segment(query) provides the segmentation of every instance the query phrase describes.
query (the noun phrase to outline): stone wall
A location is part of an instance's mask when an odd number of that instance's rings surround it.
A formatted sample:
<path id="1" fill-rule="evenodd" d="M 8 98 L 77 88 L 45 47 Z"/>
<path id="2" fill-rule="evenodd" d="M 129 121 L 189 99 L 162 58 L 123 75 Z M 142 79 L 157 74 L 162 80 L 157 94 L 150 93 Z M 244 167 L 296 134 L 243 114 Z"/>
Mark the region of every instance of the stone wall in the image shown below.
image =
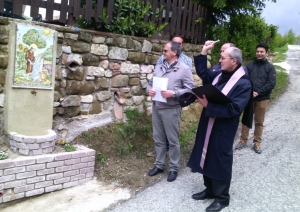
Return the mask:
<path id="1" fill-rule="evenodd" d="M 117 120 L 114 111 L 114 106 L 115 100 L 113 94 L 117 90 L 126 100 L 122 106 L 122 110 L 129 108 L 137 108 L 141 111 L 147 108 L 151 108 L 151 100 L 145 93 L 148 82 L 152 77 L 155 63 L 162 53 L 163 46 L 167 41 L 113 34 L 75 28 L 58 26 L 34 22 L 32 24 L 34 24 L 52 29 L 58 31 L 57 56 L 57 62 L 55 70 L 51 70 L 55 75 L 53 113 L 53 129 L 57 134 L 57 139 L 63 139 L 70 142 L 84 131 L 110 123 Z M 5 96 L 5 83 L 6 69 L 8 65 L 8 42 L 10 22 L 15 21 L 23 23 L 22 21 L 0 17 L 0 135 L 4 135 L 3 124 L 3 115 Z M 191 57 L 198 54 L 201 50 L 201 45 L 185 44 L 184 52 Z M 201 80 L 196 75 L 194 69 L 193 71 L 196 85 L 201 85 Z"/>
<path id="2" fill-rule="evenodd" d="M 74 152 L 70 152 L 47 155 L 24 157 L 20 157 L 13 160 L 13 159 L 0 160 L 0 191 L 4 193 L 0 196 L 0 203 L 41 194 L 63 189 L 78 185 L 86 182 L 92 179 L 94 174 L 95 156 L 95 150 L 85 148 Z"/>

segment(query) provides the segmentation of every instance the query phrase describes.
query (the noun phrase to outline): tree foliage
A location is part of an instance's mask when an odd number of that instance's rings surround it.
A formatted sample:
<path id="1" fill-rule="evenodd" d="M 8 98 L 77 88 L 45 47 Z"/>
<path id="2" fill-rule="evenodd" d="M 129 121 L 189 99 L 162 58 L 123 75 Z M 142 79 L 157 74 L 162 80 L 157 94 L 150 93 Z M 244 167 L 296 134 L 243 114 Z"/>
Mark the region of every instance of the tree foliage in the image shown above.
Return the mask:
<path id="1" fill-rule="evenodd" d="M 90 21 L 85 20 L 83 16 L 77 20 L 77 24 L 79 27 L 112 32 L 121 34 L 141 36 L 147 36 L 149 37 L 157 33 L 161 32 L 168 23 L 164 23 L 158 26 L 157 27 L 158 15 L 163 8 L 159 8 L 156 12 L 156 14 L 152 14 L 152 5 L 148 2 L 141 2 L 138 0 L 116 0 L 114 4 L 113 11 L 113 19 L 111 23 L 109 23 L 108 18 L 107 10 L 105 7 L 103 10 L 103 16 L 99 17 L 101 21 L 100 23 L 96 22 L 94 18 Z M 151 21 L 145 22 L 144 19 L 145 16 L 150 17 L 148 16 L 155 15 L 155 22 Z M 95 9 L 97 8 L 97 0 L 93 0 L 92 4 L 92 8 Z M 85 6 L 85 0 L 80 0 L 83 7 Z"/>

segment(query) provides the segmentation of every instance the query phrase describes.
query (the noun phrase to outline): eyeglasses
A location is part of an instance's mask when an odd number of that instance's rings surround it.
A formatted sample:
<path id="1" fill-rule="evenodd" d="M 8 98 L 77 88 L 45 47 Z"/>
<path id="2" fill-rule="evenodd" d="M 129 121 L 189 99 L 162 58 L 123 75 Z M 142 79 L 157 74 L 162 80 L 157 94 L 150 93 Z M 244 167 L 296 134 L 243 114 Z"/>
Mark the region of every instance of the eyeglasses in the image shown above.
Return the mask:
<path id="1" fill-rule="evenodd" d="M 234 59 L 230 57 L 221 57 L 220 59 L 222 60 L 229 59 Z"/>

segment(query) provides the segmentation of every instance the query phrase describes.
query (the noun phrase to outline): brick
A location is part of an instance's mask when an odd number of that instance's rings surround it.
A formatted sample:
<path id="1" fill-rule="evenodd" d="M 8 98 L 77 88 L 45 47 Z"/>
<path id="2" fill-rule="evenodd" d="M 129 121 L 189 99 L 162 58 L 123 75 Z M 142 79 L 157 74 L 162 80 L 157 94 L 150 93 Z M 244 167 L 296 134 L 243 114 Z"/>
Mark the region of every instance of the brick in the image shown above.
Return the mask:
<path id="1" fill-rule="evenodd" d="M 24 137 L 24 138 L 23 142 L 27 144 L 32 144 L 36 142 L 36 137 Z"/>
<path id="2" fill-rule="evenodd" d="M 41 136 L 40 136 L 36 138 L 36 143 L 42 143 L 46 141 L 45 137 Z"/>
<path id="3" fill-rule="evenodd" d="M 56 190 L 61 190 L 62 188 L 62 184 L 58 184 L 60 185 L 56 185 L 50 186 L 45 188 L 45 192 L 52 192 Z"/>
<path id="4" fill-rule="evenodd" d="M 17 187 L 26 185 L 26 180 L 18 180 L 14 181 L 6 182 L 4 185 L 5 189 L 7 189 Z"/>
<path id="5" fill-rule="evenodd" d="M 80 163 L 80 159 L 78 157 L 77 159 L 73 159 L 67 160 L 64 161 L 65 165 L 71 165 Z"/>
<path id="6" fill-rule="evenodd" d="M 78 181 L 80 185 L 81 184 L 86 183 L 87 182 L 93 179 L 92 178 L 91 176 L 90 178 L 86 178 Z"/>
<path id="7" fill-rule="evenodd" d="M 55 171 L 58 172 L 63 172 L 72 170 L 72 166 L 61 166 L 63 167 L 59 167 L 55 168 Z"/>
<path id="8" fill-rule="evenodd" d="M 60 179 L 54 180 L 54 184 L 59 184 L 69 182 L 71 178 L 69 177 L 64 177 L 66 178 L 62 178 Z"/>
<path id="9" fill-rule="evenodd" d="M 51 169 L 46 169 L 37 171 L 37 175 L 40 176 L 41 175 L 45 175 L 54 173 L 54 168 L 49 168 Z"/>
<path id="10" fill-rule="evenodd" d="M 58 162 L 53 162 L 47 163 L 47 166 L 45 167 L 50 168 L 62 166 L 64 165 L 64 161 L 56 161 Z"/>
<path id="11" fill-rule="evenodd" d="M 87 167 L 89 168 L 84 168 L 80 169 L 80 174 L 86 174 L 84 173 L 94 172 L 94 167 Z"/>
<path id="12" fill-rule="evenodd" d="M 41 148 L 46 148 L 51 146 L 51 143 L 49 142 L 43 142 L 45 143 L 41 143 Z"/>
<path id="13" fill-rule="evenodd" d="M 53 185 L 53 181 L 45 181 L 43 182 L 35 183 L 35 187 L 36 189 L 39 188 L 45 187 Z"/>
<path id="14" fill-rule="evenodd" d="M 12 201 L 18 199 L 24 198 L 24 193 L 17 193 L 19 194 L 9 195 L 4 195 L 3 198 L 3 202 L 7 202 Z"/>
<path id="15" fill-rule="evenodd" d="M 86 178 L 93 177 L 94 176 L 94 172 L 90 172 L 92 173 L 86 173 Z"/>
<path id="16" fill-rule="evenodd" d="M 36 143 L 34 144 L 28 144 L 28 148 L 31 150 L 36 150 L 40 149 L 40 145 Z"/>
<path id="17" fill-rule="evenodd" d="M 27 155 L 28 156 L 30 152 L 29 149 L 19 149 L 19 154 L 23 155 Z"/>
<path id="18" fill-rule="evenodd" d="M 35 164 L 35 159 L 33 158 L 26 159 L 22 158 L 18 159 L 17 157 L 14 162 L 15 166 L 19 166 L 30 165 Z"/>
<path id="19" fill-rule="evenodd" d="M 7 135 L 9 135 L 9 139 L 13 139 L 13 136 L 17 134 L 16 132 L 11 132 Z"/>
<path id="20" fill-rule="evenodd" d="M 83 150 L 80 150 L 72 153 L 72 158 L 79 158 L 86 157 L 87 156 L 87 152 Z"/>
<path id="21" fill-rule="evenodd" d="M 37 177 L 29 178 L 26 180 L 27 184 L 35 183 L 43 181 L 45 181 L 45 176 L 39 176 Z"/>
<path id="22" fill-rule="evenodd" d="M 52 162 L 54 161 L 54 156 L 39 156 L 37 157 L 36 158 L 36 163 L 39 163 Z"/>
<path id="23" fill-rule="evenodd" d="M 63 188 L 67 188 L 78 185 L 78 181 L 74 181 L 72 182 L 64 183 L 63 186 Z"/>
<path id="24" fill-rule="evenodd" d="M 14 161 L 10 159 L 8 159 L 0 161 L 0 169 L 4 169 L 14 167 Z"/>
<path id="25" fill-rule="evenodd" d="M 85 178 L 85 174 L 77 174 L 79 175 L 71 176 L 71 181 L 73 181 L 83 179 Z"/>
<path id="26" fill-rule="evenodd" d="M 80 159 L 81 162 L 90 162 L 95 161 L 95 156 L 88 156 L 90 157 L 85 157 Z"/>
<path id="27" fill-rule="evenodd" d="M 75 175 L 79 174 L 79 170 L 71 170 L 73 171 L 69 171 L 64 173 L 64 177 L 66 177 Z"/>
<path id="28" fill-rule="evenodd" d="M 46 177 L 46 180 L 54 180 L 59 179 L 63 177 L 63 173 L 58 173 L 54 174 L 48 175 Z"/>
<path id="29" fill-rule="evenodd" d="M 43 153 L 42 149 L 37 149 L 39 150 L 32 150 L 32 155 L 42 155 Z"/>
<path id="30" fill-rule="evenodd" d="M 29 191 L 25 193 L 25 196 L 28 197 L 41 194 L 44 193 L 44 188 L 39 188 L 41 189 L 37 189 Z"/>
<path id="31" fill-rule="evenodd" d="M 17 144 L 16 141 L 12 140 L 9 140 L 9 144 L 14 147 L 16 147 Z"/>
<path id="32" fill-rule="evenodd" d="M 20 149 L 28 149 L 28 146 L 24 143 L 16 143 L 16 147 Z"/>
<path id="33" fill-rule="evenodd" d="M 72 153 L 61 153 L 56 156 L 55 157 L 55 161 L 64 160 L 73 158 L 72 157 Z"/>
<path id="34" fill-rule="evenodd" d="M 3 183 L 1 184 L 0 185 L 0 191 L 4 189 L 4 183 Z"/>
<path id="35" fill-rule="evenodd" d="M 29 191 L 34 189 L 34 184 L 29 184 L 31 185 L 27 185 L 19 187 L 14 188 L 14 193 L 19 193 Z"/>
<path id="36" fill-rule="evenodd" d="M 91 161 L 93 162 L 88 162 L 88 167 L 94 167 L 95 165 L 95 161 Z"/>
<path id="37" fill-rule="evenodd" d="M 73 165 L 72 164 L 72 169 L 78 169 L 87 167 L 87 163 L 81 163 Z"/>
<path id="38" fill-rule="evenodd" d="M 96 151 L 92 149 L 88 149 L 87 152 L 87 156 L 95 156 L 96 152 Z"/>
<path id="39" fill-rule="evenodd" d="M 42 152 L 47 154 L 48 153 L 52 153 L 55 148 L 56 147 L 49 147 L 41 149 L 44 151 Z"/>
<path id="40" fill-rule="evenodd" d="M 0 176 L 4 175 L 3 174 L 3 170 L 0 170 Z"/>
<path id="41" fill-rule="evenodd" d="M 31 165 L 26 167 L 27 172 L 28 171 L 32 171 L 41 170 L 45 169 L 45 164 L 34 164 L 36 165 Z"/>
<path id="42" fill-rule="evenodd" d="M 24 137 L 18 134 L 16 134 L 12 136 L 12 139 L 18 142 L 22 142 L 24 138 Z"/>
<path id="43" fill-rule="evenodd" d="M 12 147 L 11 145 L 10 150 L 15 153 L 17 152 L 17 148 L 16 147 Z"/>
<path id="44" fill-rule="evenodd" d="M 7 182 L 15 180 L 15 177 L 17 176 L 13 175 L 8 175 L 6 176 L 2 176 L 0 179 L 0 183 Z"/>
<path id="45" fill-rule="evenodd" d="M 5 169 L 4 171 L 4 175 L 9 175 L 17 173 L 25 172 L 25 167 L 14 167 L 16 168 Z"/>
<path id="46" fill-rule="evenodd" d="M 0 203 L 4 202 L 3 201 L 3 197 L 1 195 L 0 199 Z"/>
<path id="47" fill-rule="evenodd" d="M 16 179 L 22 179 L 26 178 L 35 177 L 36 175 L 36 171 L 30 171 L 32 172 L 27 172 L 16 174 Z"/>

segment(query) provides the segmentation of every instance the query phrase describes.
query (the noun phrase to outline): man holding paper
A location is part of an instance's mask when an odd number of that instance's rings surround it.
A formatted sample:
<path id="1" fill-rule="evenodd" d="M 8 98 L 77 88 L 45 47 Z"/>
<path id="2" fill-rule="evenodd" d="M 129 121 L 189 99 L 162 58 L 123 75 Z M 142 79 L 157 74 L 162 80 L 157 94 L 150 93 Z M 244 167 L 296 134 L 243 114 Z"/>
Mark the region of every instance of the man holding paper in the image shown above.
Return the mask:
<path id="1" fill-rule="evenodd" d="M 166 146 L 166 138 L 169 142 L 169 159 L 170 157 L 169 167 L 170 171 L 168 176 L 167 181 L 171 182 L 176 180 L 179 168 L 180 151 L 179 136 L 179 129 L 181 110 L 177 97 L 190 90 L 185 85 L 194 88 L 194 82 L 192 73 L 187 65 L 178 60 L 178 58 L 181 53 L 181 49 L 179 44 L 173 41 L 166 43 L 163 50 L 164 60 L 163 64 L 156 65 L 153 77 L 149 82 L 147 89 L 147 93 L 151 96 L 153 101 L 152 112 L 152 118 L 153 136 L 156 153 L 155 167 L 148 172 L 148 176 L 153 176 L 164 171 L 165 167 L 165 159 L 167 151 Z"/>
<path id="2" fill-rule="evenodd" d="M 205 95 L 197 97 L 197 101 L 203 106 L 202 112 L 197 132 L 195 144 L 187 166 L 203 175 L 205 189 L 201 192 L 192 195 L 193 199 L 197 200 L 214 199 L 213 203 L 205 211 L 219 211 L 228 206 L 230 198 L 229 191 L 232 173 L 233 153 L 233 148 L 234 138 L 238 127 L 240 114 L 245 109 L 242 122 L 251 128 L 252 124 L 251 113 L 252 104 L 251 100 L 252 94 L 252 85 L 242 66 L 242 54 L 241 50 L 235 47 L 229 47 L 222 53 L 219 61 L 222 69 L 214 71 L 207 69 L 207 53 L 214 47 L 215 41 L 206 42 L 202 49 L 201 55 L 194 57 L 194 61 L 197 74 L 202 80 L 204 85 L 209 84 L 213 85 L 225 95 L 229 98 L 231 102 L 227 102 L 213 103 L 208 101 Z"/>

